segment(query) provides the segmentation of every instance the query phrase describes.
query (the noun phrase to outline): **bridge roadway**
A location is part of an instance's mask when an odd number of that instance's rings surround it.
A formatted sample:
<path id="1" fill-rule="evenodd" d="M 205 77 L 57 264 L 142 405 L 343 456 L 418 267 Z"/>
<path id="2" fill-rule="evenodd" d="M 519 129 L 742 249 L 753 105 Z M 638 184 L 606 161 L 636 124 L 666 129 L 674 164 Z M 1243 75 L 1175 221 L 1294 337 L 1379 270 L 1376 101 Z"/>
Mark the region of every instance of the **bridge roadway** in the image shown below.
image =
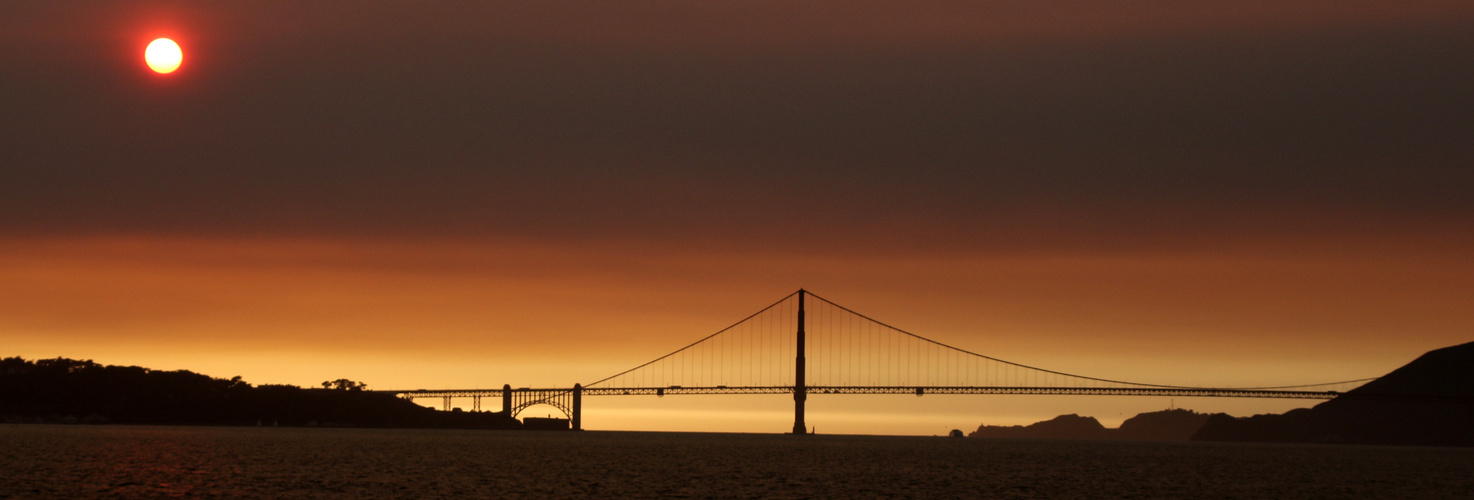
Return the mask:
<path id="1" fill-rule="evenodd" d="M 951 394 L 974 395 L 994 394 L 1075 395 L 1107 395 L 1237 397 L 1310 399 L 1332 399 L 1340 393 L 1334 392 L 1201 388 L 1071 388 L 1049 387 L 935 386 L 806 386 L 807 394 L 914 394 L 919 396 L 927 394 Z M 716 386 L 712 387 L 687 387 L 674 386 L 663 388 L 582 388 L 583 395 L 641 395 L 726 394 L 790 394 L 795 391 L 793 386 L 745 387 Z"/>
<path id="2" fill-rule="evenodd" d="M 539 404 L 549 404 L 564 410 L 571 417 L 576 413 L 582 396 L 591 396 L 783 394 L 795 394 L 795 386 L 676 386 L 663 387 L 636 387 L 512 388 L 505 386 L 501 389 L 429 389 L 378 391 L 393 394 L 403 399 L 442 398 L 447 411 L 451 409 L 451 398 L 473 398 L 473 410 L 481 410 L 480 399 L 484 397 L 503 398 L 503 410 L 514 414 L 527 407 Z M 1333 399 L 1342 393 L 1335 391 L 1304 391 L 1228 388 L 1177 387 L 1032 387 L 1005 386 L 806 386 L 804 394 L 913 394 L 919 396 L 928 394 L 979 395 L 993 394 L 1008 395 L 1088 395 L 1268 398 L 1293 399 Z"/>
<path id="3" fill-rule="evenodd" d="M 1170 388 L 1139 387 L 1129 388 L 1082 387 L 949 386 L 807 386 L 807 394 L 930 394 L 977 395 L 996 394 L 1019 395 L 1090 395 L 1265 398 L 1296 399 L 1333 399 L 1342 393 L 1335 391 L 1303 391 L 1190 387 Z M 794 386 L 719 386 L 697 387 L 670 386 L 661 388 L 645 387 L 622 388 L 584 387 L 580 390 L 583 396 L 656 395 L 793 394 Z M 404 399 L 460 397 L 502 397 L 505 389 L 419 389 L 409 390 L 377 391 L 393 394 Z M 521 388 L 510 390 L 514 393 L 535 393 L 542 394 L 571 393 L 575 388 Z"/>
<path id="4" fill-rule="evenodd" d="M 569 417 L 572 430 L 581 430 L 581 396 L 637 396 L 751 394 L 794 394 L 795 398 L 803 398 L 810 394 L 884 394 L 895 395 L 912 394 L 919 396 L 930 394 L 976 395 L 993 394 L 1155 396 L 1276 398 L 1289 399 L 1332 399 L 1342 394 L 1336 391 L 1304 391 L 1252 389 L 1179 387 L 1041 387 L 983 386 L 806 386 L 801 394 L 792 386 L 732 386 L 602 387 L 586 388 L 576 384 L 573 388 L 512 388 L 508 384 L 501 389 L 430 389 L 383 391 L 404 399 L 441 398 L 446 412 L 452 409 L 451 398 L 472 398 L 474 411 L 480 411 L 482 397 L 502 398 L 502 412 L 514 417 L 528 407 L 544 404 L 556 407 Z"/>

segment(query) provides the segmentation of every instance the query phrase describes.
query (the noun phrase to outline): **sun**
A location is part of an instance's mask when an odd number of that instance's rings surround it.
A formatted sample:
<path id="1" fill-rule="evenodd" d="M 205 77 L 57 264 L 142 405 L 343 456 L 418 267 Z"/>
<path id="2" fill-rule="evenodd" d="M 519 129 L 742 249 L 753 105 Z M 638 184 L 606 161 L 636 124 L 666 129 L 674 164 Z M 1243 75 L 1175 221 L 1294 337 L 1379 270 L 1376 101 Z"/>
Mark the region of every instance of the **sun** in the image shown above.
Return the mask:
<path id="1" fill-rule="evenodd" d="M 182 61 L 182 52 L 178 44 L 168 38 L 160 38 L 151 42 L 147 47 L 144 53 L 144 57 L 147 64 L 153 71 L 162 74 L 172 73 L 178 69 Z"/>

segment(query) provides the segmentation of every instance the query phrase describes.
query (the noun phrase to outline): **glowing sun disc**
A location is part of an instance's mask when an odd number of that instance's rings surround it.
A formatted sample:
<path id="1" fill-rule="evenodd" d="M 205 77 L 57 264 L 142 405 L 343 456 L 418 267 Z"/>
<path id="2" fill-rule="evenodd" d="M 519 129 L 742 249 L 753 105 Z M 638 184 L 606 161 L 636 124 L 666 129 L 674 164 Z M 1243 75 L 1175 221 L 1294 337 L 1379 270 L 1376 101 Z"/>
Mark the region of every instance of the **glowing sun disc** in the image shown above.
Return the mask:
<path id="1" fill-rule="evenodd" d="M 151 42 L 145 50 L 144 57 L 147 64 L 153 71 L 162 74 L 170 73 L 178 69 L 182 61 L 182 53 L 180 47 L 173 40 L 166 38 L 160 38 Z"/>

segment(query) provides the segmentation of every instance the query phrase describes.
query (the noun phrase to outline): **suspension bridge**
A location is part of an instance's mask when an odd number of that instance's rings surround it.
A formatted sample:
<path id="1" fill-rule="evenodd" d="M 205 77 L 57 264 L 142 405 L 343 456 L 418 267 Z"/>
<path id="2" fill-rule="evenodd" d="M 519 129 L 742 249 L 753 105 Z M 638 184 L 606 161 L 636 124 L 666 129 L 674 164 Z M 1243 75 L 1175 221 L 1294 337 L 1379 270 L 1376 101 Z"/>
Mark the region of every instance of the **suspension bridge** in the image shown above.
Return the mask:
<path id="1" fill-rule="evenodd" d="M 801 289 L 734 324 L 658 358 L 594 382 L 562 388 L 451 389 L 387 391 L 406 399 L 441 398 L 445 409 L 450 411 L 452 398 L 471 398 L 473 411 L 482 411 L 482 398 L 500 398 L 502 412 L 514 417 L 533 405 L 550 405 L 565 413 L 573 430 L 581 430 L 582 397 L 591 396 L 734 394 L 792 395 L 795 404 L 793 434 L 807 434 L 804 411 L 809 394 L 997 394 L 1150 396 L 1330 399 L 1371 379 L 1292 386 L 1264 387 L 1199 387 L 1151 384 L 1084 376 L 1007 361 L 935 341 L 876 320 Z"/>

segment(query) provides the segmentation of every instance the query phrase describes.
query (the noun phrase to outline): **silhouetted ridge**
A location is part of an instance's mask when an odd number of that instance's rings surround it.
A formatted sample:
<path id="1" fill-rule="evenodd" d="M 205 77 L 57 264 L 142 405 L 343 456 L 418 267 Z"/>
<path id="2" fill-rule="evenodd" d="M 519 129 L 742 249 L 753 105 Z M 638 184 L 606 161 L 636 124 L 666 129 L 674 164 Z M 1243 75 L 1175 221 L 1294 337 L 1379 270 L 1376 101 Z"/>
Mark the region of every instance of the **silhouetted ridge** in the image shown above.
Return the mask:
<path id="1" fill-rule="evenodd" d="M 1123 422 L 1119 429 L 1104 428 L 1094 417 L 1082 417 L 1075 414 L 1062 415 L 1048 421 L 1039 422 L 1028 426 L 981 426 L 968 437 L 1003 438 L 1063 439 L 1119 439 L 1128 440 L 1187 441 L 1211 416 L 1183 409 L 1173 409 L 1139 414 Z"/>
<path id="2" fill-rule="evenodd" d="M 62 422 L 205 425 L 249 425 L 393 427 L 520 428 L 515 419 L 496 413 L 434 411 L 388 394 L 357 389 L 307 389 L 283 385 L 252 386 L 236 377 L 227 381 L 187 371 L 160 371 L 134 366 L 107 366 L 63 358 L 29 361 L 17 357 L 0 360 L 0 419 L 9 422 Z"/>
<path id="3" fill-rule="evenodd" d="M 1320 406 L 1339 406 L 1352 399 L 1386 397 L 1398 398 L 1407 396 L 1464 399 L 1474 398 L 1474 342 L 1429 351 L 1406 365 L 1348 392 L 1343 396 Z"/>
<path id="4" fill-rule="evenodd" d="M 1123 422 L 1115 432 L 1114 438 L 1132 440 L 1181 441 L 1189 440 L 1209 419 L 1212 415 L 1185 409 L 1170 409 L 1156 412 L 1141 413 Z"/>
<path id="5" fill-rule="evenodd" d="M 1194 436 L 1195 440 L 1234 441 L 1330 442 L 1335 443 L 1474 446 L 1474 342 L 1431 351 L 1378 379 L 1310 409 L 1293 410 L 1281 415 L 1260 415 L 1244 418 L 1215 416 Z"/>
<path id="6" fill-rule="evenodd" d="M 1072 439 L 1104 439 L 1107 429 L 1092 417 L 1082 417 L 1076 414 L 1059 416 L 1047 421 L 1038 422 L 1027 426 L 980 426 L 978 430 L 968 435 L 972 437 L 1017 438 Z"/>

